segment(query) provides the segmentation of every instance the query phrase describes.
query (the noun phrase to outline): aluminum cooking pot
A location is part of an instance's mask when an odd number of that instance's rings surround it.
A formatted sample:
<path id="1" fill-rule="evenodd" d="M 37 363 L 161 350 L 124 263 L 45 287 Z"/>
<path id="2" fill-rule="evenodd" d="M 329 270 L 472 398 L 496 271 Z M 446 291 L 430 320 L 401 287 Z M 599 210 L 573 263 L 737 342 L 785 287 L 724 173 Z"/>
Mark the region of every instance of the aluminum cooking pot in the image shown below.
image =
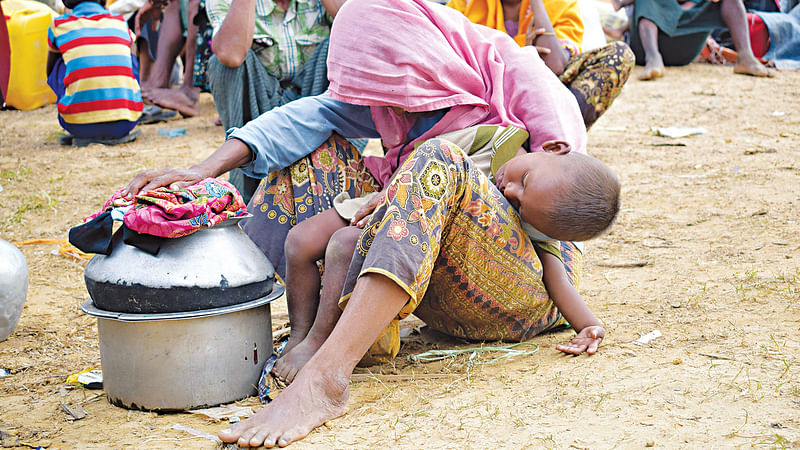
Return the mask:
<path id="1" fill-rule="evenodd" d="M 241 229 L 238 224 L 241 218 L 231 218 L 211 228 L 203 228 L 184 237 L 164 240 L 157 255 L 153 255 L 123 242 L 121 230 L 114 234 L 110 255 L 95 255 L 87 265 L 84 274 L 87 289 L 95 305 L 102 310 L 130 313 L 158 313 L 203 310 L 239 304 L 266 296 L 272 291 L 274 268 L 264 254 Z"/>
<path id="2" fill-rule="evenodd" d="M 201 311 L 153 314 L 131 314 L 99 310 L 89 299 L 80 306 L 84 313 L 97 317 L 104 390 L 111 404 L 131 409 L 166 411 L 192 409 L 232 402 L 255 394 L 262 367 L 273 351 L 270 312 L 270 302 L 282 295 L 283 287 L 276 283 L 273 290 L 265 297 L 241 304 Z"/>
<path id="3" fill-rule="evenodd" d="M 28 269 L 25 257 L 14 245 L 0 239 L 0 341 L 4 341 L 11 335 L 17 324 L 27 297 L 28 279 Z"/>

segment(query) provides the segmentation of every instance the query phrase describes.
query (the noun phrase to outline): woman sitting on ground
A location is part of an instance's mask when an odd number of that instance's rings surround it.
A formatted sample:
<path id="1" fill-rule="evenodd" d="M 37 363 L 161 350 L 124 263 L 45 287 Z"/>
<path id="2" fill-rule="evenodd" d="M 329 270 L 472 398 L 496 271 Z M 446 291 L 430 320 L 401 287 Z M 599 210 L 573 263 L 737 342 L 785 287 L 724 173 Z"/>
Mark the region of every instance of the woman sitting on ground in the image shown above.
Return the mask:
<path id="1" fill-rule="evenodd" d="M 426 0 L 348 0 L 333 25 L 328 68 L 331 84 L 329 95 L 302 99 L 270 112 L 235 132 L 211 157 L 187 171 L 166 170 L 140 174 L 129 184 L 128 193 L 176 182 L 217 175 L 240 165 L 256 175 L 270 171 L 292 159 L 284 154 L 288 141 L 270 142 L 270 127 L 300 130 L 292 141 L 307 141 L 306 153 L 327 139 L 309 116 L 291 113 L 293 109 L 315 101 L 324 113 L 331 104 L 348 112 L 327 116 L 344 133 L 352 115 L 366 115 L 358 121 L 371 126 L 391 148 L 380 164 L 371 166 L 371 173 L 385 185 L 381 201 L 359 238 L 356 250 L 341 297 L 347 306 L 327 339 L 274 401 L 253 417 L 219 433 L 223 441 L 246 446 L 284 446 L 303 437 L 314 428 L 345 413 L 352 370 L 373 345 L 394 332 L 397 320 L 413 311 L 433 328 L 469 339 L 524 340 L 563 322 L 545 287 L 540 259 L 514 207 L 483 172 L 476 170 L 460 149 L 433 137 L 478 125 L 513 126 L 531 133 L 525 145 L 530 152 L 541 152 L 548 141 L 563 141 L 575 152 L 585 153 L 587 134 L 573 96 L 543 63 L 533 47 L 519 47 L 508 35 L 470 23 L 458 12 Z M 552 256 L 561 262 L 566 283 L 576 286 L 582 255 L 572 242 L 555 242 Z M 583 334 L 562 350 L 571 353 L 594 352 L 603 334 L 593 332 L 598 323 L 574 324 Z M 413 142 L 406 139 L 420 115 L 438 111 L 442 117 Z M 331 145 L 322 144 L 318 158 L 331 165 Z M 340 172 L 343 179 L 358 175 L 347 165 Z M 334 136 L 334 146 L 347 146 L 344 140 Z M 256 240 L 264 238 L 261 233 L 249 234 Z M 364 136 L 368 129 L 355 129 Z"/>

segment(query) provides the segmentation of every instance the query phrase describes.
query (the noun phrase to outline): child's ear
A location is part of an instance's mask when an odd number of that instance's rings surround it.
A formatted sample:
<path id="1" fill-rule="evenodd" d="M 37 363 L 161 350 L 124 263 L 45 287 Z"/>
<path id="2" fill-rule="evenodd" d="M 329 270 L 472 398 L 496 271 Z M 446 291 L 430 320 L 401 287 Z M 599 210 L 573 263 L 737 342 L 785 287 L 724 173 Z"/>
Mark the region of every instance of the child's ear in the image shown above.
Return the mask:
<path id="1" fill-rule="evenodd" d="M 561 154 L 565 154 L 571 152 L 571 146 L 567 142 L 558 140 L 551 140 L 553 141 L 548 141 L 542 144 L 542 149 L 546 152 Z"/>

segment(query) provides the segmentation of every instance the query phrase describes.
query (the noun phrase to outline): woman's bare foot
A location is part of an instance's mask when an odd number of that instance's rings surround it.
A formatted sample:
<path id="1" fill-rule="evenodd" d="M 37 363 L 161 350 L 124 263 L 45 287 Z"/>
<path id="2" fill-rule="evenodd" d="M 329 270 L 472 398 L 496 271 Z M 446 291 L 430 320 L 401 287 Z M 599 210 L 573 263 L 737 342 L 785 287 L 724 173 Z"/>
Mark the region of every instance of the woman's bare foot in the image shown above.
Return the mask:
<path id="1" fill-rule="evenodd" d="M 160 88 L 154 88 L 146 92 L 143 90 L 143 96 L 152 103 L 161 107 L 176 110 L 184 117 L 194 117 L 198 112 L 198 103 L 199 89 L 194 87 L 188 88 L 181 87 L 176 89 Z"/>
<path id="2" fill-rule="evenodd" d="M 298 344 L 287 351 L 285 349 L 281 356 L 275 363 L 272 373 L 278 377 L 282 382 L 290 383 L 294 380 L 295 376 L 315 353 L 324 342 L 324 338 L 320 340 L 311 335 L 309 335 Z"/>
<path id="3" fill-rule="evenodd" d="M 310 366 L 299 374 L 295 381 L 281 392 L 274 401 L 250 418 L 218 433 L 219 438 L 226 443 L 235 443 L 244 447 L 272 447 L 276 445 L 283 447 L 306 436 L 310 431 L 328 421 L 343 415 L 347 410 L 346 406 L 349 395 L 349 377 L 335 375 L 325 371 L 315 370 Z"/>
<path id="4" fill-rule="evenodd" d="M 644 70 L 638 77 L 639 80 L 651 80 L 665 76 L 664 75 L 664 66 L 662 58 L 660 54 L 651 57 L 649 54 L 647 57 L 646 64 Z"/>
<path id="5" fill-rule="evenodd" d="M 750 59 L 740 56 L 733 68 L 734 73 L 762 77 L 774 77 L 774 73 L 754 58 Z"/>

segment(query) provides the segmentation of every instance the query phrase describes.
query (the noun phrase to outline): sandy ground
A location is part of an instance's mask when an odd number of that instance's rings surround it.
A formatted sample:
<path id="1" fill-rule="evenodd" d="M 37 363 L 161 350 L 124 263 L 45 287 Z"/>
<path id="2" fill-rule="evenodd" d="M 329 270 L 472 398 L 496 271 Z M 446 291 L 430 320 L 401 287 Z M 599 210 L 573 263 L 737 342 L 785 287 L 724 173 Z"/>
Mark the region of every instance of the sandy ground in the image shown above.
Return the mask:
<path id="1" fill-rule="evenodd" d="M 395 363 L 372 367 L 351 386 L 350 413 L 309 436 L 294 447 L 505 448 L 800 447 L 800 226 L 800 73 L 783 73 L 769 80 L 734 75 L 729 67 L 696 65 L 668 69 L 666 78 L 653 82 L 630 81 L 612 108 L 590 132 L 590 152 L 617 169 L 623 182 L 624 205 L 618 223 L 609 235 L 588 244 L 582 293 L 607 327 L 607 337 L 597 356 L 569 357 L 553 348 L 573 336 L 569 329 L 533 338 L 539 352 L 483 365 L 468 365 L 468 355 L 438 363 L 409 363 L 409 355 L 436 348 L 463 348 L 476 346 L 423 333 L 408 339 Z M 172 428 L 174 423 L 213 434 L 225 426 L 196 415 L 130 411 L 109 405 L 102 391 L 66 386 L 66 376 L 101 364 L 95 320 L 81 313 L 78 305 L 88 297 L 82 278 L 84 263 L 57 254 L 55 245 L 23 246 L 30 269 L 30 285 L 25 310 L 13 335 L 0 345 L 0 367 L 12 372 L 0 380 L 0 444 L 6 446 L 68 448 L 146 447 L 215 448 L 214 442 Z M 222 142 L 222 129 L 213 125 L 215 114 L 210 98 L 204 94 L 199 117 L 143 127 L 137 142 L 117 147 L 62 148 L 56 141 L 60 132 L 53 105 L 32 112 L 0 111 L 0 238 L 10 241 L 38 238 L 63 238 L 71 226 L 94 211 L 139 170 L 169 166 L 183 167 L 207 155 Z M 708 133 L 674 140 L 646 134 L 651 126 L 705 127 Z M 287 325 L 285 303 L 273 304 L 273 328 Z M 186 128 L 188 136 L 171 139 L 157 134 L 159 128 Z M 87 417 L 76 421 L 59 406 L 81 405 Z M 664 335 L 645 346 L 632 342 L 655 329 Z M 487 362 L 499 354 L 479 353 L 474 361 Z M 252 397 L 242 404 L 261 407 Z"/>

